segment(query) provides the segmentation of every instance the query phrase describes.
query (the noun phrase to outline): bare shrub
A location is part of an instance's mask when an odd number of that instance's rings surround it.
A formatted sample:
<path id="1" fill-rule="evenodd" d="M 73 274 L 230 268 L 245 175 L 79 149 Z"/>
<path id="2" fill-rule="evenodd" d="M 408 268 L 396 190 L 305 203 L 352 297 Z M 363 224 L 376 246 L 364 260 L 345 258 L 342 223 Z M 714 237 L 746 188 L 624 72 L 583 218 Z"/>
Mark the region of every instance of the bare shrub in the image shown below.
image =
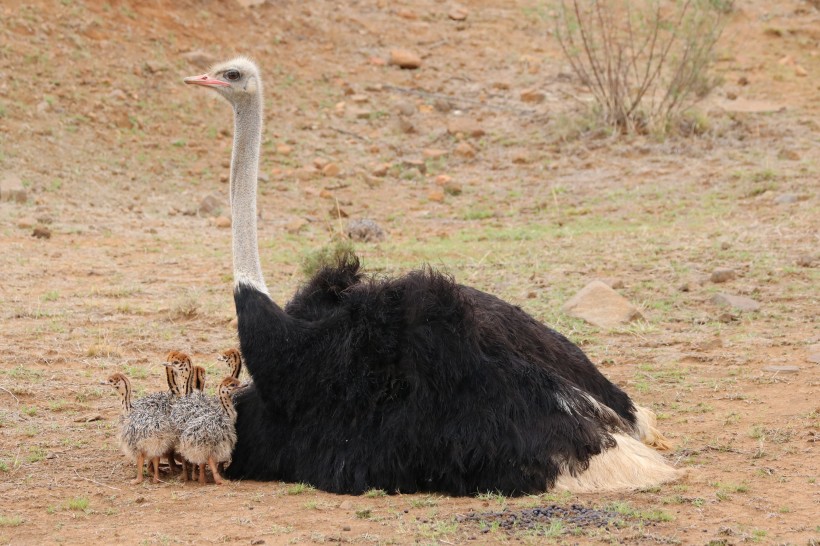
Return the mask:
<path id="1" fill-rule="evenodd" d="M 556 21 L 556 35 L 563 51 L 576 74 L 592 92 L 604 121 L 622 132 L 666 131 L 684 112 L 709 93 L 718 82 L 708 74 L 715 46 L 724 26 L 724 16 L 731 4 L 723 0 L 561 0 Z"/>

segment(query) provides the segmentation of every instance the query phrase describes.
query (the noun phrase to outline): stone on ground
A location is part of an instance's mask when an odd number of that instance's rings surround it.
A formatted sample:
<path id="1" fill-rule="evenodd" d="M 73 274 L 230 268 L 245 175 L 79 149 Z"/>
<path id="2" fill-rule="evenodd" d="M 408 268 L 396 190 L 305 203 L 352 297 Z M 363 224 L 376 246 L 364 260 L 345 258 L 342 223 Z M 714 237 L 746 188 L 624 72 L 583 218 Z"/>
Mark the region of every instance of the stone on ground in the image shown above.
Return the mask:
<path id="1" fill-rule="evenodd" d="M 762 304 L 748 297 L 721 293 L 713 295 L 711 302 L 717 305 L 727 306 L 743 312 L 750 312 L 759 310 Z"/>
<path id="2" fill-rule="evenodd" d="M 596 280 L 590 283 L 564 304 L 562 308 L 565 313 L 584 320 L 596 326 L 603 328 L 612 328 L 626 324 L 634 320 L 642 318 L 640 311 L 627 300 L 603 282 Z"/>
<path id="3" fill-rule="evenodd" d="M 25 203 L 27 199 L 27 192 L 20 178 L 16 174 L 10 173 L 5 174 L 0 182 L 0 200 L 5 201 L 21 203 Z"/>

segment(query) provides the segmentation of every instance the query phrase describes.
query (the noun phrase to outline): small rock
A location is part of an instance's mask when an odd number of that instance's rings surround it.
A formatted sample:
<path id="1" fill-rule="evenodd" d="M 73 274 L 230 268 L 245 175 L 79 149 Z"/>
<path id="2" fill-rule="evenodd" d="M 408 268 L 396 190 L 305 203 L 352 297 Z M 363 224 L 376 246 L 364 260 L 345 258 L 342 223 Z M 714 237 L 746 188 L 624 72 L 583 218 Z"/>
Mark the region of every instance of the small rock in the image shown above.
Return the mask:
<path id="1" fill-rule="evenodd" d="M 476 156 L 476 151 L 467 141 L 462 141 L 456 146 L 454 151 L 457 156 L 468 158 L 472 158 Z"/>
<path id="2" fill-rule="evenodd" d="M 726 323 L 730 323 L 736 320 L 737 320 L 737 317 L 734 313 L 730 312 L 723 312 L 717 317 L 719 322 Z"/>
<path id="3" fill-rule="evenodd" d="M 817 258 L 815 256 L 808 254 L 799 256 L 796 260 L 796 265 L 803 267 L 812 267 L 814 262 Z"/>
<path id="4" fill-rule="evenodd" d="M 448 133 L 452 135 L 463 135 L 467 137 L 480 138 L 486 134 L 484 130 L 478 122 L 471 118 L 460 116 L 453 116 L 448 120 L 447 127 Z"/>
<path id="5" fill-rule="evenodd" d="M 713 304 L 731 307 L 740 311 L 751 312 L 759 310 L 761 306 L 760 303 L 750 298 L 743 296 L 732 295 L 723 293 L 718 293 L 713 296 L 711 300 Z"/>
<path id="6" fill-rule="evenodd" d="M 718 335 L 712 339 L 704 342 L 698 345 L 698 349 L 702 351 L 707 351 L 722 348 L 724 345 L 723 341 Z"/>
<path id="7" fill-rule="evenodd" d="M 456 196 L 462 194 L 462 189 L 461 185 L 455 182 L 449 181 L 442 186 L 445 193 L 451 195 Z"/>
<path id="8" fill-rule="evenodd" d="M 214 221 L 216 228 L 230 228 L 232 223 L 230 218 L 225 216 L 218 216 Z"/>
<path id="9" fill-rule="evenodd" d="M 736 274 L 734 270 L 729 268 L 717 268 L 711 273 L 710 277 L 710 281 L 714 283 L 722 283 L 727 282 L 736 278 Z"/>
<path id="10" fill-rule="evenodd" d="M 458 21 L 463 21 L 467 19 L 468 15 L 468 11 L 463 7 L 459 6 L 455 6 L 448 11 L 448 16 L 451 20 Z"/>
<path id="11" fill-rule="evenodd" d="M 388 64 L 398 66 L 403 69 L 416 69 L 420 67 L 422 63 L 421 57 L 412 51 L 404 49 L 391 49 Z"/>
<path id="12" fill-rule="evenodd" d="M 800 368 L 796 366 L 765 366 L 763 369 L 764 372 L 770 372 L 780 374 L 794 374 L 799 372 Z"/>
<path id="13" fill-rule="evenodd" d="M 680 285 L 678 289 L 682 292 L 694 292 L 700 286 L 699 282 L 693 280 L 689 280 Z"/>
<path id="14" fill-rule="evenodd" d="M 1 182 L 0 183 L 0 201 L 10 202 L 25 203 L 27 200 L 27 192 L 20 178 L 15 173 L 6 173 Z"/>
<path id="15" fill-rule="evenodd" d="M 444 174 L 436 175 L 435 182 L 438 185 L 443 186 L 450 182 L 452 178 L 448 175 Z"/>
<path id="16" fill-rule="evenodd" d="M 193 65 L 202 69 L 207 69 L 216 62 L 216 58 L 212 55 L 201 50 L 194 50 L 181 54 L 183 58 Z"/>
<path id="17" fill-rule="evenodd" d="M 213 194 L 204 197 L 198 208 L 198 213 L 202 216 L 219 216 L 221 211 L 225 208 L 225 205 L 221 198 Z"/>
<path id="18" fill-rule="evenodd" d="M 329 211 L 330 216 L 335 219 L 344 218 L 348 218 L 349 214 L 343 209 L 336 204 L 334 204 Z"/>
<path id="19" fill-rule="evenodd" d="M 418 170 L 422 174 L 426 174 L 427 170 L 427 166 L 424 160 L 417 159 L 404 159 L 401 164 L 405 168 L 410 169 L 414 169 Z"/>
<path id="20" fill-rule="evenodd" d="M 435 110 L 442 113 L 446 113 L 450 112 L 453 108 L 452 104 L 448 100 L 440 98 L 435 98 L 433 105 Z"/>
<path id="21" fill-rule="evenodd" d="M 750 83 L 749 79 L 745 76 L 742 76 L 738 79 L 737 84 L 741 86 L 748 86 Z"/>
<path id="22" fill-rule="evenodd" d="M 308 224 L 308 221 L 300 217 L 296 217 L 298 218 L 293 219 L 286 223 L 285 228 L 288 233 L 295 234 L 299 232 L 302 228 Z"/>
<path id="23" fill-rule="evenodd" d="M 347 525 L 346 525 L 342 527 L 342 531 L 344 531 L 346 532 L 351 530 L 351 527 Z"/>
<path id="24" fill-rule="evenodd" d="M 799 153 L 793 150 L 789 149 L 781 149 L 778 153 L 778 158 L 785 160 L 797 161 L 801 159 L 801 157 Z"/>
<path id="25" fill-rule="evenodd" d="M 795 65 L 794 70 L 795 70 L 795 74 L 799 77 L 806 77 L 808 74 L 807 70 L 800 65 Z"/>
<path id="26" fill-rule="evenodd" d="M 496 81 L 491 84 L 494 89 L 503 90 L 508 90 L 512 87 L 511 86 L 510 82 L 506 81 Z"/>
<path id="27" fill-rule="evenodd" d="M 427 158 L 435 159 L 446 156 L 450 153 L 446 150 L 438 149 L 422 149 L 422 155 Z"/>
<path id="28" fill-rule="evenodd" d="M 288 156 L 292 153 L 293 149 L 291 146 L 284 144 L 281 144 L 277 145 L 276 150 L 279 155 Z"/>
<path id="29" fill-rule="evenodd" d="M 800 199 L 797 195 L 791 193 L 786 193 L 778 196 L 773 200 L 777 204 L 791 204 L 796 203 Z"/>
<path id="30" fill-rule="evenodd" d="M 341 170 L 337 163 L 329 163 L 323 167 L 322 170 L 323 175 L 327 177 L 336 177 L 341 174 Z"/>
<path id="31" fill-rule="evenodd" d="M 537 104 L 543 102 L 547 96 L 543 92 L 531 89 L 528 89 L 521 92 L 520 97 L 521 101 L 527 103 Z"/>
<path id="32" fill-rule="evenodd" d="M 375 242 L 384 240 L 386 236 L 384 231 L 374 220 L 366 218 L 352 220 L 348 223 L 347 230 L 347 234 L 349 238 L 355 241 L 371 242 Z"/>
<path id="33" fill-rule="evenodd" d="M 265 544 L 267 542 L 263 539 L 256 539 L 255 541 L 254 539 L 251 543 L 252 546 L 256 546 Z"/>
<path id="34" fill-rule="evenodd" d="M 372 168 L 371 173 L 374 176 L 378 177 L 382 177 L 386 176 L 391 166 L 390 164 L 386 163 L 381 163 Z"/>
<path id="35" fill-rule="evenodd" d="M 513 155 L 512 160 L 513 164 L 528 164 L 532 162 L 531 156 L 525 152 L 518 152 Z"/>
<path id="36" fill-rule="evenodd" d="M 440 190 L 434 189 L 428 193 L 428 199 L 431 201 L 440 203 L 444 201 L 445 197 L 444 192 Z"/>
<path id="37" fill-rule="evenodd" d="M 402 101 L 396 104 L 396 109 L 399 114 L 406 116 L 413 116 L 417 111 L 416 105 L 409 101 Z"/>
<path id="38" fill-rule="evenodd" d="M 317 176 L 319 171 L 315 167 L 309 166 L 299 168 L 294 171 L 294 175 L 298 180 L 305 181 L 313 179 Z"/>
<path id="39" fill-rule="evenodd" d="M 597 280 L 590 283 L 563 305 L 562 310 L 568 314 L 584 320 L 596 326 L 603 328 L 613 328 L 643 317 L 638 309 L 611 288 L 602 282 Z"/>
<path id="40" fill-rule="evenodd" d="M 44 239 L 50 239 L 52 234 L 51 230 L 46 227 L 42 226 L 38 226 L 33 229 L 32 234 L 35 238 Z"/>
<path id="41" fill-rule="evenodd" d="M 33 228 L 36 222 L 33 218 L 29 217 L 23 217 L 18 219 L 17 226 L 21 229 L 29 229 Z"/>
<path id="42" fill-rule="evenodd" d="M 347 500 L 344 501 L 339 504 L 339 508 L 345 510 L 349 510 L 353 508 L 353 505 L 351 501 Z"/>
<path id="43" fill-rule="evenodd" d="M 416 133 L 417 130 L 414 124 L 404 116 L 399 116 L 397 120 L 397 126 L 399 130 L 403 133 L 408 134 Z"/>
<path id="44" fill-rule="evenodd" d="M 357 94 L 353 94 L 350 98 L 351 101 L 357 104 L 363 104 L 369 101 L 369 97 L 367 95 Z"/>

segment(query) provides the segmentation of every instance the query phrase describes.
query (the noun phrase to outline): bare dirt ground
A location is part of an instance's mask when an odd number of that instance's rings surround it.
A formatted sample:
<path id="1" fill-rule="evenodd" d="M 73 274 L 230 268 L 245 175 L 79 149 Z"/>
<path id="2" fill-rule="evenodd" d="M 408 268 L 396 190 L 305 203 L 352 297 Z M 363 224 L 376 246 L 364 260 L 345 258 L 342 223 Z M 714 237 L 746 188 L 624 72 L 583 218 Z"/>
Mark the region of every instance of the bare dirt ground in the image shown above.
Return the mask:
<path id="1" fill-rule="evenodd" d="M 818 310 L 820 15 L 812 2 L 738 0 L 719 48 L 718 71 L 725 81 L 700 109 L 708 130 L 697 138 L 612 137 L 583 128 L 576 99 L 588 100 L 550 33 L 548 1 L 463 2 L 466 20 L 453 20 L 449 2 L 364 0 L 349 2 L 275 0 L 252 9 L 217 1 L 4 1 L 0 7 L 0 180 L 14 174 L 26 185 L 26 203 L 0 202 L 0 544 L 154 543 L 508 543 L 815 544 L 820 540 Z M 185 88 L 180 79 L 204 70 L 184 55 L 198 49 L 218 61 L 240 52 L 257 58 L 266 75 L 267 119 L 262 167 L 260 241 L 264 269 L 275 300 L 284 303 L 303 277 L 299 263 L 344 231 L 348 218 L 334 218 L 333 211 L 376 220 L 389 234 L 384 242 L 355 244 L 368 270 L 391 275 L 428 262 L 473 285 L 514 302 L 577 341 L 610 378 L 659 414 L 661 427 L 675 444 L 667 458 L 689 474 L 678 483 L 657 489 L 619 494 L 506 498 L 490 493 L 473 498 L 372 493 L 358 497 L 335 496 L 289 483 L 231 483 L 221 487 L 188 485 L 165 473 L 163 484 L 129 486 L 134 470 L 115 446 L 117 397 L 97 383 L 115 370 L 128 373 L 141 393 L 162 388 L 161 358 L 172 348 L 189 352 L 217 378 L 216 352 L 236 344 L 231 293 L 230 231 L 217 225 L 225 206 L 232 117 L 226 104 L 200 89 Z M 623 295 L 641 307 L 646 320 L 607 332 L 562 314 L 560 305 L 593 278 L 619 279 Z M 551 506 L 598 508 L 620 518 L 603 527 L 551 522 L 508 528 L 483 513 Z M 420 70 L 404 70 L 382 63 L 394 46 L 412 49 L 423 57 Z M 762 304 L 755 312 L 730 311 L 711 302 L 716 292 L 749 296 Z M 737 277 L 720 285 L 707 280 L 714 268 L 732 268 Z M 522 102 L 525 89 L 543 92 L 543 102 Z M 219 199 L 210 212 L 198 208 L 209 194 Z M 31 236 L 35 228 L 48 230 L 50 238 Z M 453 123 L 472 123 L 460 136 Z"/>

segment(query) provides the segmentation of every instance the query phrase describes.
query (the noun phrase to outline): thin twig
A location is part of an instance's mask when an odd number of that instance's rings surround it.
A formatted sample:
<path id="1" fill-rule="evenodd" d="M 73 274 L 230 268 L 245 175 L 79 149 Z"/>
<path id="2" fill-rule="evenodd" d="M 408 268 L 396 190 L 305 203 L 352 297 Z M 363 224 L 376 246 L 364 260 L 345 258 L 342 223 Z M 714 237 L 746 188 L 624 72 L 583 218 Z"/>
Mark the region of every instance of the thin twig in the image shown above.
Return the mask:
<path id="1" fill-rule="evenodd" d="M 76 474 L 78 478 L 88 481 L 100 486 L 106 487 L 113 490 L 122 491 L 122 489 L 102 483 L 92 479 L 79 475 L 79 474 L 76 469 L 74 469 L 74 473 Z"/>
<path id="2" fill-rule="evenodd" d="M 339 133 L 356 138 L 365 142 L 370 143 L 371 141 L 369 138 L 350 131 L 332 126 L 329 126 L 330 129 Z"/>
<path id="3" fill-rule="evenodd" d="M 3 387 L 0 387 L 0 390 L 2 390 L 6 392 L 10 395 L 15 399 L 17 405 L 19 406 L 20 402 L 16 395 L 9 390 Z"/>

